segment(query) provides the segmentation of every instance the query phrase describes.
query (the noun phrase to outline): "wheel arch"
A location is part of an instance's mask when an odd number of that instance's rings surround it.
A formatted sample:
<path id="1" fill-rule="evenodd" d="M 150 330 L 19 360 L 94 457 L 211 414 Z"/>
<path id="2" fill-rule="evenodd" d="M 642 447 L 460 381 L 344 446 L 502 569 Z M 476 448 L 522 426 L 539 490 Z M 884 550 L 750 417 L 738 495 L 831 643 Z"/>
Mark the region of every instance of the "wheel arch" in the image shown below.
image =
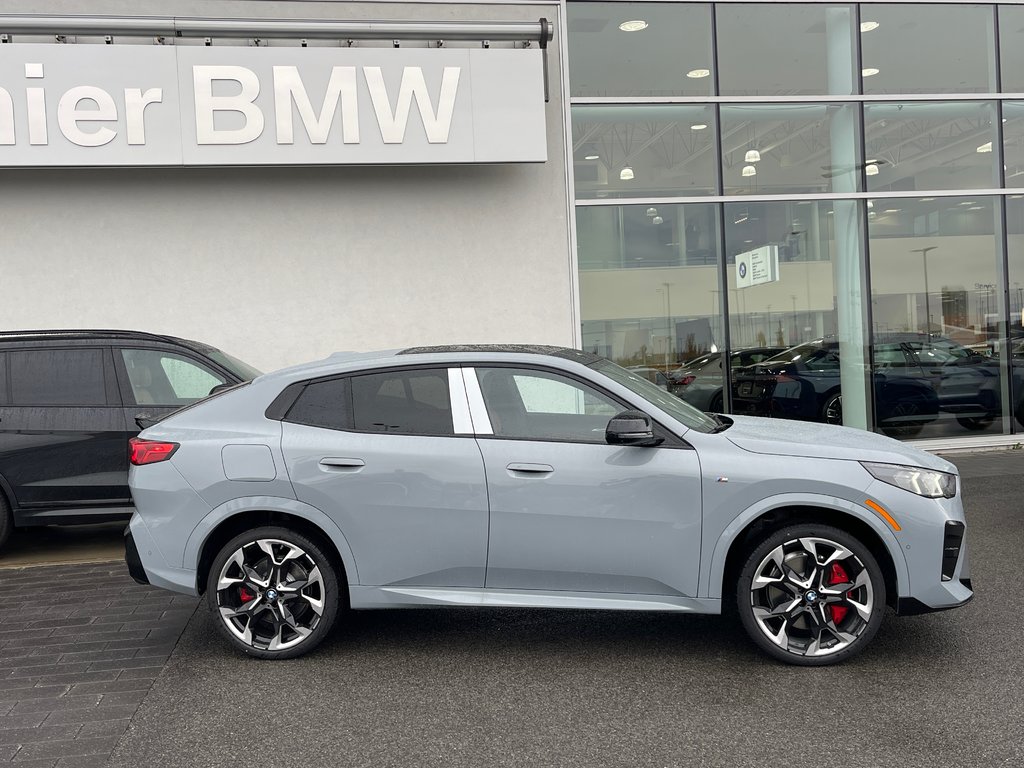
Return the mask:
<path id="1" fill-rule="evenodd" d="M 194 563 L 197 593 L 201 594 L 205 592 L 209 569 L 218 552 L 230 539 L 242 532 L 257 527 L 272 525 L 290 528 L 321 543 L 338 571 L 339 583 L 350 586 L 358 583 L 358 576 L 352 551 L 340 529 L 321 511 L 293 500 L 264 498 L 247 500 L 236 499 L 209 514 L 193 532 L 186 546 L 185 564 Z M 349 590 L 345 589 L 343 593 L 347 602 Z"/>
<path id="2" fill-rule="evenodd" d="M 711 597 L 719 597 L 726 601 L 734 598 L 733 589 L 746 556 L 767 535 L 785 526 L 803 523 L 823 523 L 845 531 L 864 543 L 881 567 L 886 586 L 887 602 L 895 607 L 902 586 L 906 590 L 909 578 L 906 562 L 901 553 L 899 543 L 881 521 L 866 509 L 861 512 L 856 505 L 843 500 L 807 499 L 780 500 L 773 504 L 764 505 L 741 516 L 724 532 L 712 557 L 710 579 Z"/>

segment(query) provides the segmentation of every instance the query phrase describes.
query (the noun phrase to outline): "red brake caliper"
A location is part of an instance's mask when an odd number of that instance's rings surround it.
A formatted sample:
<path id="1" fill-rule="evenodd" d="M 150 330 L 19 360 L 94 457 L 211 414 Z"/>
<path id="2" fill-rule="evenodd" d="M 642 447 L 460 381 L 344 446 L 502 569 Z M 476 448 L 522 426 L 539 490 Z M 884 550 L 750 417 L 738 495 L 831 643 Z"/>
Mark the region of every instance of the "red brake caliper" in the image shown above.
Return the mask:
<path id="1" fill-rule="evenodd" d="M 239 596 L 243 604 L 253 600 L 256 596 L 251 592 L 244 586 L 239 587 Z"/>
<path id="2" fill-rule="evenodd" d="M 830 568 L 828 579 L 828 585 L 831 586 L 849 582 L 849 578 L 845 570 L 841 564 L 837 563 L 833 563 Z M 837 625 L 844 619 L 850 609 L 846 606 L 840 605 L 829 605 L 832 622 Z"/>

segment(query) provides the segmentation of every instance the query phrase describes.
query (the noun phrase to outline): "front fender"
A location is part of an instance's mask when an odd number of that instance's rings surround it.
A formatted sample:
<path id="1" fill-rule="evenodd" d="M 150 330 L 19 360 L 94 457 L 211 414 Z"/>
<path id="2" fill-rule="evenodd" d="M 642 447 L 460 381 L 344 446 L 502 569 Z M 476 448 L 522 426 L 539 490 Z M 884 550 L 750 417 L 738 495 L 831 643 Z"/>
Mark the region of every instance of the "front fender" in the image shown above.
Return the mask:
<path id="1" fill-rule="evenodd" d="M 241 513 L 256 511 L 261 512 L 277 512 L 301 518 L 319 527 L 335 546 L 342 560 L 350 586 L 359 584 L 356 560 L 347 540 L 341 530 L 332 519 L 319 509 L 296 499 L 268 496 L 251 496 L 232 499 L 213 509 L 193 530 L 186 544 L 183 559 L 186 568 L 198 569 L 200 553 L 209 536 L 226 520 Z"/>
<path id="2" fill-rule="evenodd" d="M 792 493 L 769 496 L 756 502 L 734 518 L 718 538 L 710 558 L 705 559 L 708 564 L 706 572 L 700 576 L 699 596 L 722 599 L 723 593 L 723 584 L 726 561 L 730 550 L 737 538 L 750 523 L 772 510 L 788 507 L 816 507 L 830 509 L 853 517 L 869 526 L 880 538 L 891 557 L 896 573 L 899 596 L 908 596 L 909 572 L 902 548 L 892 531 L 877 515 L 866 508 L 842 498 L 818 494 Z"/>

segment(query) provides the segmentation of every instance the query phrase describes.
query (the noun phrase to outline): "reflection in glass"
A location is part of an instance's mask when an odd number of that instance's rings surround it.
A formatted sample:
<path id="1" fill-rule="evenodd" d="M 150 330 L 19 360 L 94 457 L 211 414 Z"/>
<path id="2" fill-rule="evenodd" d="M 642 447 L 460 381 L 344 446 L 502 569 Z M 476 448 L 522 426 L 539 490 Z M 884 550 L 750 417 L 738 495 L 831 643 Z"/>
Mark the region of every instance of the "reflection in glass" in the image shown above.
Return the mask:
<path id="1" fill-rule="evenodd" d="M 715 205 L 692 204 L 686 205 L 616 206 L 577 206 L 577 225 L 584 348 L 626 367 L 637 366 L 670 372 L 686 361 L 724 346 L 719 299 L 718 219 Z"/>
<path id="2" fill-rule="evenodd" d="M 624 96 L 704 96 L 713 94 L 710 5 L 701 4 L 598 2 L 568 2 L 569 78 L 572 97 Z"/>
<path id="3" fill-rule="evenodd" d="M 869 397 L 864 376 L 865 349 L 863 279 L 859 209 L 856 201 L 779 202 L 725 205 L 725 217 L 730 336 L 733 348 L 776 346 L 788 350 L 754 366 L 738 369 L 733 376 L 733 411 L 742 413 L 867 427 Z"/>
<path id="4" fill-rule="evenodd" d="M 730 4 L 719 4 L 716 9 L 719 68 L 719 86 L 721 95 L 780 95 L 855 94 L 859 78 L 854 77 L 854 13 L 851 5 L 760 4 Z"/>
<path id="5" fill-rule="evenodd" d="M 1003 142 L 1004 152 L 1003 161 L 1005 165 L 1005 186 L 1013 188 L 1024 187 L 1024 102 L 1003 102 L 1002 108 L 1003 116 Z"/>
<path id="6" fill-rule="evenodd" d="M 861 32 L 863 92 L 867 94 L 918 93 L 956 93 L 995 92 L 994 39 L 993 8 L 985 5 L 943 4 L 891 4 L 874 3 L 861 5 Z"/>
<path id="7" fill-rule="evenodd" d="M 1000 91 L 1006 93 L 1024 93 L 1024 46 L 1020 46 L 1020 35 L 1024 28 L 1024 7 L 1017 5 L 997 5 L 999 16 L 1001 71 L 1001 82 Z"/>
<path id="8" fill-rule="evenodd" d="M 855 105 L 792 104 L 746 105 L 727 105 L 721 107 L 722 167 L 725 194 L 765 194 L 842 192 L 857 191 L 860 172 Z"/>
<path id="9" fill-rule="evenodd" d="M 1009 297 L 1009 321 L 1006 334 L 1005 356 L 1009 358 L 1011 374 L 1010 380 L 1009 410 L 1013 417 L 1011 424 L 1014 432 L 1024 432 L 1024 319 L 1024 244 L 1024 194 L 1013 194 L 1006 199 L 1006 217 Z"/>
<path id="10" fill-rule="evenodd" d="M 875 405 L 879 415 L 894 411 L 906 418 L 916 417 L 921 438 L 980 433 L 1001 434 L 1009 429 L 1009 418 L 1004 419 L 1003 332 L 999 242 L 998 199 L 980 197 L 948 197 L 944 198 L 874 199 L 869 214 L 869 248 L 872 279 L 873 369 L 876 382 L 889 396 Z"/>
<path id="11" fill-rule="evenodd" d="M 998 147 L 995 128 L 995 108 L 993 102 L 911 102 L 866 104 L 864 108 L 867 185 L 869 191 L 924 190 L 991 188 L 998 186 Z"/>
<path id="12" fill-rule="evenodd" d="M 717 186 L 714 138 L 715 125 L 713 108 L 705 106 L 652 105 L 648 106 L 615 105 L 611 106 L 573 106 L 572 113 L 574 173 L 577 198 L 714 195 Z"/>

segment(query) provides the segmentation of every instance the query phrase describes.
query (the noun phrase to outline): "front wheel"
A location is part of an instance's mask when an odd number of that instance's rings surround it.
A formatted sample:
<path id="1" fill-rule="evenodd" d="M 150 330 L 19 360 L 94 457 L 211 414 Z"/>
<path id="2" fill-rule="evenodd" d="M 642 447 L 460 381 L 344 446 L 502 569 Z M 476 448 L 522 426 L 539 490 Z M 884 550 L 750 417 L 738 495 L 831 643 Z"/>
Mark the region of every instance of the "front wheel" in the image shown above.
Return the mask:
<path id="1" fill-rule="evenodd" d="M 875 635 L 882 621 L 886 602 L 886 591 L 881 569 L 869 550 L 856 538 L 829 525 L 802 524 L 784 528 L 770 535 L 752 551 L 742 568 L 737 588 L 737 605 L 744 628 L 759 647 L 774 658 L 794 665 L 822 666 L 840 662 L 860 652 Z"/>
<path id="2" fill-rule="evenodd" d="M 826 423 L 834 425 L 843 425 L 842 402 L 842 397 L 840 393 L 836 392 L 827 396 L 821 411 L 821 420 Z"/>
<path id="3" fill-rule="evenodd" d="M 339 607 L 339 582 L 337 570 L 320 544 L 287 528 L 263 527 L 236 536 L 224 546 L 214 561 L 209 574 L 207 590 L 209 607 L 221 632 L 234 647 L 249 655 L 269 659 L 293 658 L 312 650 L 326 637 L 335 621 Z"/>

